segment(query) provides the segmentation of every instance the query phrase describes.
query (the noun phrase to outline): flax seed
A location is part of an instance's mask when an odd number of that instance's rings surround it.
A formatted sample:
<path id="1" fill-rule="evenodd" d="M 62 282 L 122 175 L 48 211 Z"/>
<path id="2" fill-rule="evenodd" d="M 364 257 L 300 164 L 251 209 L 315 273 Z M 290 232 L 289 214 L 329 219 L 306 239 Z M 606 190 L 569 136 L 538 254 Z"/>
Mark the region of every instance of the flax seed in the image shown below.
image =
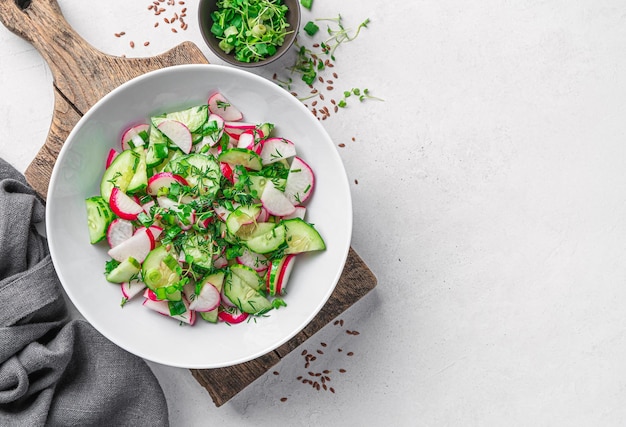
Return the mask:
<path id="1" fill-rule="evenodd" d="M 343 143 L 339 143 L 338 146 L 343 148 L 344 146 L 345 148 L 345 144 Z"/>
<path id="2" fill-rule="evenodd" d="M 358 185 L 358 181 L 356 178 L 354 181 L 356 185 Z"/>
<path id="3" fill-rule="evenodd" d="M 335 391 L 333 387 L 331 387 L 329 388 L 330 392 L 335 393 Z"/>
<path id="4" fill-rule="evenodd" d="M 333 109 L 335 113 L 337 113 L 339 109 L 339 107 L 338 106 L 334 106 L 334 109 Z"/>
<path id="5" fill-rule="evenodd" d="M 170 20 L 167 18 L 163 18 L 163 19 L 166 24 L 170 24 Z"/>
<path id="6" fill-rule="evenodd" d="M 319 82 L 323 83 L 324 81 L 324 80 L 321 76 L 319 77 L 318 78 Z"/>
<path id="7" fill-rule="evenodd" d="M 154 26 L 155 28 L 159 26 L 159 22 L 155 22 Z"/>
<path id="8" fill-rule="evenodd" d="M 177 30 L 175 28 L 171 28 L 171 31 L 175 33 L 177 33 Z"/>
<path id="9" fill-rule="evenodd" d="M 304 356 L 307 354 L 307 350 L 306 349 L 302 351 L 301 355 Z"/>
<path id="10" fill-rule="evenodd" d="M 338 74 L 336 72 L 332 72 L 334 73 L 332 74 L 335 79 L 338 78 Z"/>
<path id="11" fill-rule="evenodd" d="M 147 42 L 144 42 L 144 46 L 149 46 L 150 42 L 149 41 L 145 41 Z"/>
<path id="12" fill-rule="evenodd" d="M 274 376 L 275 375 L 279 375 L 279 372 L 277 371 L 273 371 Z"/>
<path id="13" fill-rule="evenodd" d="M 132 41 L 131 40 L 129 44 L 131 48 L 134 48 L 135 46 L 134 42 Z"/>
<path id="14" fill-rule="evenodd" d="M 335 88 L 332 86 L 327 86 L 327 88 L 325 88 L 329 91 L 331 91 Z"/>
<path id="15" fill-rule="evenodd" d="M 353 137 L 350 139 L 354 142 L 355 141 L 355 137 Z"/>
<path id="16" fill-rule="evenodd" d="M 340 369 L 339 370 L 340 373 L 345 373 L 346 371 L 347 370 L 342 368 Z"/>
<path id="17" fill-rule="evenodd" d="M 327 344 L 324 342 L 322 342 L 319 344 L 323 347 L 327 347 Z"/>
<path id="18" fill-rule="evenodd" d="M 334 84 L 334 81 L 332 80 L 328 80 L 327 78 L 326 83 L 333 85 L 331 84 Z"/>
<path id="19" fill-rule="evenodd" d="M 348 351 L 347 356 L 352 356 L 355 354 L 353 352 L 349 352 Z M 356 183 L 356 180 L 355 181 Z"/>
<path id="20" fill-rule="evenodd" d="M 325 99 L 323 94 L 319 93 L 321 94 L 319 95 L 321 100 L 324 100 Z"/>
<path id="21" fill-rule="evenodd" d="M 116 36 L 114 37 L 118 37 L 118 38 L 122 36 L 118 33 L 113 34 Z"/>
<path id="22" fill-rule="evenodd" d="M 286 402 L 288 400 L 287 397 L 283 397 L 279 400 L 282 402 Z"/>
<path id="23" fill-rule="evenodd" d="M 152 10 L 154 7 L 154 5 L 152 4 L 148 6 L 148 10 Z"/>

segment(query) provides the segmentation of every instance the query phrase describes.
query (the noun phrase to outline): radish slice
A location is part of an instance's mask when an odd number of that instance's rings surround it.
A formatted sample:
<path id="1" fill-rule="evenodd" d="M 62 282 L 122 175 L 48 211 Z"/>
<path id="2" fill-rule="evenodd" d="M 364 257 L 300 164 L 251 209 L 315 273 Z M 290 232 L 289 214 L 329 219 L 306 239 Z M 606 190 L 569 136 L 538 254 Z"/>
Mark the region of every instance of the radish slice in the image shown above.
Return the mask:
<path id="1" fill-rule="evenodd" d="M 281 217 L 281 219 L 288 219 L 299 218 L 303 220 L 304 220 L 306 213 L 306 207 L 302 206 L 295 206 L 295 210 L 292 214 Z"/>
<path id="2" fill-rule="evenodd" d="M 232 167 L 227 163 L 223 162 L 220 162 L 220 169 L 222 173 L 222 175 L 232 183 L 234 183 L 234 176 Z"/>
<path id="3" fill-rule="evenodd" d="M 257 218 L 256 217 L 257 222 L 267 222 L 269 219 L 270 215 L 266 208 L 265 207 L 261 207 L 261 210 Z"/>
<path id="4" fill-rule="evenodd" d="M 244 132 L 249 131 L 253 131 L 257 125 L 253 123 L 241 122 L 226 121 L 224 125 L 224 131 L 232 138 L 236 141 L 238 141 L 240 137 Z"/>
<path id="5" fill-rule="evenodd" d="M 248 130 L 242 133 L 239 137 L 237 148 L 245 148 L 260 154 L 263 146 L 262 142 L 262 138 L 257 135 L 261 132 L 256 132 L 256 128 L 252 130 Z"/>
<path id="6" fill-rule="evenodd" d="M 239 121 L 243 119 L 243 114 L 224 97 L 220 92 L 216 92 L 209 97 L 208 102 L 208 108 L 211 113 L 216 114 L 220 116 L 226 121 Z"/>
<path id="7" fill-rule="evenodd" d="M 145 288 L 144 295 L 143 293 L 144 298 L 149 299 L 153 301 L 159 301 L 159 300 L 155 292 L 148 288 L 146 290 Z"/>
<path id="8" fill-rule="evenodd" d="M 116 246 L 128 239 L 133 235 L 134 229 L 132 222 L 128 220 L 117 218 L 111 222 L 107 230 L 107 240 L 111 248 Z"/>
<path id="9" fill-rule="evenodd" d="M 170 188 L 173 183 L 176 183 L 187 186 L 189 185 L 188 183 L 182 176 L 174 174 L 170 172 L 159 172 L 149 178 L 147 188 L 147 193 L 154 196 L 158 194 L 159 189 L 166 187 Z"/>
<path id="10" fill-rule="evenodd" d="M 140 212 L 144 212 L 143 207 L 132 198 L 126 194 L 117 187 L 113 187 L 110 198 L 110 206 L 112 211 L 120 218 L 128 220 L 136 220 Z"/>
<path id="11" fill-rule="evenodd" d="M 116 150 L 112 148 L 109 152 L 107 156 L 105 167 L 107 170 L 113 161 L 117 156 L 119 154 Z"/>
<path id="12" fill-rule="evenodd" d="M 193 139 L 191 133 L 187 127 L 187 126 L 180 122 L 175 120 L 165 120 L 158 125 L 158 129 L 186 154 L 190 154 L 193 144 Z"/>
<path id="13" fill-rule="evenodd" d="M 295 205 L 304 203 L 312 194 L 315 183 L 314 173 L 307 163 L 305 163 L 300 157 L 295 157 L 293 160 L 288 174 L 284 193 L 291 203 Z"/>
<path id="14" fill-rule="evenodd" d="M 296 155 L 295 143 L 283 138 L 271 138 L 264 141 L 260 155 L 262 160 L 262 164 L 265 165 L 293 157 Z"/>
<path id="15" fill-rule="evenodd" d="M 170 314 L 168 301 L 164 300 L 160 300 L 154 301 L 150 299 L 144 299 L 143 305 L 161 314 L 181 321 L 188 324 L 193 325 L 195 322 L 195 312 L 188 309 L 183 313 L 178 315 L 171 316 Z M 185 301 L 186 307 L 188 305 Z"/>
<path id="16" fill-rule="evenodd" d="M 244 321 L 249 317 L 248 313 L 244 312 L 231 313 L 227 311 L 218 311 L 218 317 L 220 320 L 230 324 L 236 324 L 240 323 Z"/>
<path id="17" fill-rule="evenodd" d="M 153 200 L 151 200 L 141 205 L 145 213 L 149 215 L 151 214 L 150 209 L 155 205 L 155 201 Z"/>
<path id="18" fill-rule="evenodd" d="M 219 306 L 220 300 L 220 293 L 214 285 L 208 282 L 202 286 L 202 288 L 200 292 L 191 303 L 189 307 L 190 310 L 194 310 L 200 312 L 206 312 L 211 311 L 215 309 Z"/>
<path id="19" fill-rule="evenodd" d="M 253 269 L 258 272 L 265 271 L 268 267 L 268 259 L 265 255 L 256 253 L 249 250 L 245 248 L 240 256 L 236 258 L 238 263 L 249 267 Z"/>
<path id="20" fill-rule="evenodd" d="M 121 262 L 131 257 L 141 263 L 143 262 L 150 251 L 154 248 L 155 244 L 154 238 L 151 232 L 146 227 L 141 231 L 136 233 L 128 239 L 119 244 L 108 251 L 109 256 L 118 261 Z"/>
<path id="21" fill-rule="evenodd" d="M 220 257 L 215 258 L 213 262 L 213 266 L 217 269 L 220 269 L 225 267 L 228 265 L 228 261 L 226 257 L 223 255 L 218 256 Z"/>
<path id="22" fill-rule="evenodd" d="M 143 132 L 147 135 L 149 131 L 150 126 L 147 124 L 140 124 L 131 127 L 124 132 L 121 139 L 121 144 L 122 150 L 125 150 L 145 145 L 145 140 L 141 137 L 140 133 Z"/>
<path id="23" fill-rule="evenodd" d="M 138 280 L 133 280 L 129 282 L 123 282 L 121 285 L 121 289 L 123 297 L 127 300 L 130 300 L 137 295 L 141 294 L 146 288 L 146 284 Z"/>
<path id="24" fill-rule="evenodd" d="M 163 228 L 155 225 L 153 225 L 149 227 L 149 229 L 153 236 L 155 241 L 157 240 L 163 231 Z"/>
<path id="25" fill-rule="evenodd" d="M 268 179 L 260 199 L 263 206 L 270 215 L 281 216 L 291 215 L 295 210 L 295 206 L 291 203 L 284 193 L 277 189 L 275 187 L 272 181 Z"/>

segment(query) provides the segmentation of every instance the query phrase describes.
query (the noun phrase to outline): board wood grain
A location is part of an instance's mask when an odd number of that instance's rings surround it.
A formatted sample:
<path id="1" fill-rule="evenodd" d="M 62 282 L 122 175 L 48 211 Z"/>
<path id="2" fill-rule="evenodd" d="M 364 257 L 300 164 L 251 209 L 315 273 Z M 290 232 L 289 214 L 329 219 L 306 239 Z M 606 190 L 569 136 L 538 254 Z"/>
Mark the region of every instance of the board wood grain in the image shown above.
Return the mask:
<path id="1" fill-rule="evenodd" d="M 51 126 L 44 144 L 25 172 L 26 180 L 45 199 L 51 174 L 57 157 L 67 137 L 80 118 L 100 99 L 109 92 L 132 78 L 160 68 L 182 64 L 199 63 L 209 63 L 196 44 L 185 42 L 157 56 L 145 58 L 128 58 L 108 55 L 97 50 L 80 37 L 67 23 L 56 0 L 0 0 L 0 21 L 10 30 L 28 41 L 37 49 L 49 66 L 53 77 L 54 93 L 54 104 Z M 333 319 L 352 305 L 376 286 L 376 278 L 354 250 L 350 249 L 344 270 L 334 292 L 322 310 L 304 330 L 278 349 L 252 361 L 233 367 L 208 370 L 192 370 L 193 376 L 208 392 L 217 406 L 224 404 Z"/>

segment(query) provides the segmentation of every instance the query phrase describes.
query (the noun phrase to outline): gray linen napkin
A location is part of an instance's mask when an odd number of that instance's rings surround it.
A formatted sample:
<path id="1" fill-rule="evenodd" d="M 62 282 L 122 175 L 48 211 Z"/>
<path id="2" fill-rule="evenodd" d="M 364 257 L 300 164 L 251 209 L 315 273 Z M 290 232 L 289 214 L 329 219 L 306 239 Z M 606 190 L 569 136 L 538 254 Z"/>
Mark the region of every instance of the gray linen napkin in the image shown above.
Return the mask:
<path id="1" fill-rule="evenodd" d="M 168 426 L 168 410 L 162 390 L 152 372 L 144 361 L 111 343 L 86 322 L 70 319 L 60 285 L 48 252 L 46 240 L 36 230 L 34 224 L 44 220 L 44 204 L 27 184 L 22 175 L 0 158 L 0 426 Z"/>

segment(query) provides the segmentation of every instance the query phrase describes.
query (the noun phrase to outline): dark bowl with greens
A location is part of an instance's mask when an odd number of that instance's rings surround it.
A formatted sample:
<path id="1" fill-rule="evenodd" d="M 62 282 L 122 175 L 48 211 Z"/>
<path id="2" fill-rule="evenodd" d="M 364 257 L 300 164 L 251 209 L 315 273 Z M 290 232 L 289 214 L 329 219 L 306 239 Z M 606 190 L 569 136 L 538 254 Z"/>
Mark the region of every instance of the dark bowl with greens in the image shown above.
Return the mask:
<path id="1" fill-rule="evenodd" d="M 254 67 L 264 65 L 274 61 L 283 55 L 294 43 L 300 24 L 300 6 L 297 0 L 200 0 L 198 12 L 200 31 L 205 41 L 213 53 L 226 62 L 233 65 L 243 67 Z"/>

